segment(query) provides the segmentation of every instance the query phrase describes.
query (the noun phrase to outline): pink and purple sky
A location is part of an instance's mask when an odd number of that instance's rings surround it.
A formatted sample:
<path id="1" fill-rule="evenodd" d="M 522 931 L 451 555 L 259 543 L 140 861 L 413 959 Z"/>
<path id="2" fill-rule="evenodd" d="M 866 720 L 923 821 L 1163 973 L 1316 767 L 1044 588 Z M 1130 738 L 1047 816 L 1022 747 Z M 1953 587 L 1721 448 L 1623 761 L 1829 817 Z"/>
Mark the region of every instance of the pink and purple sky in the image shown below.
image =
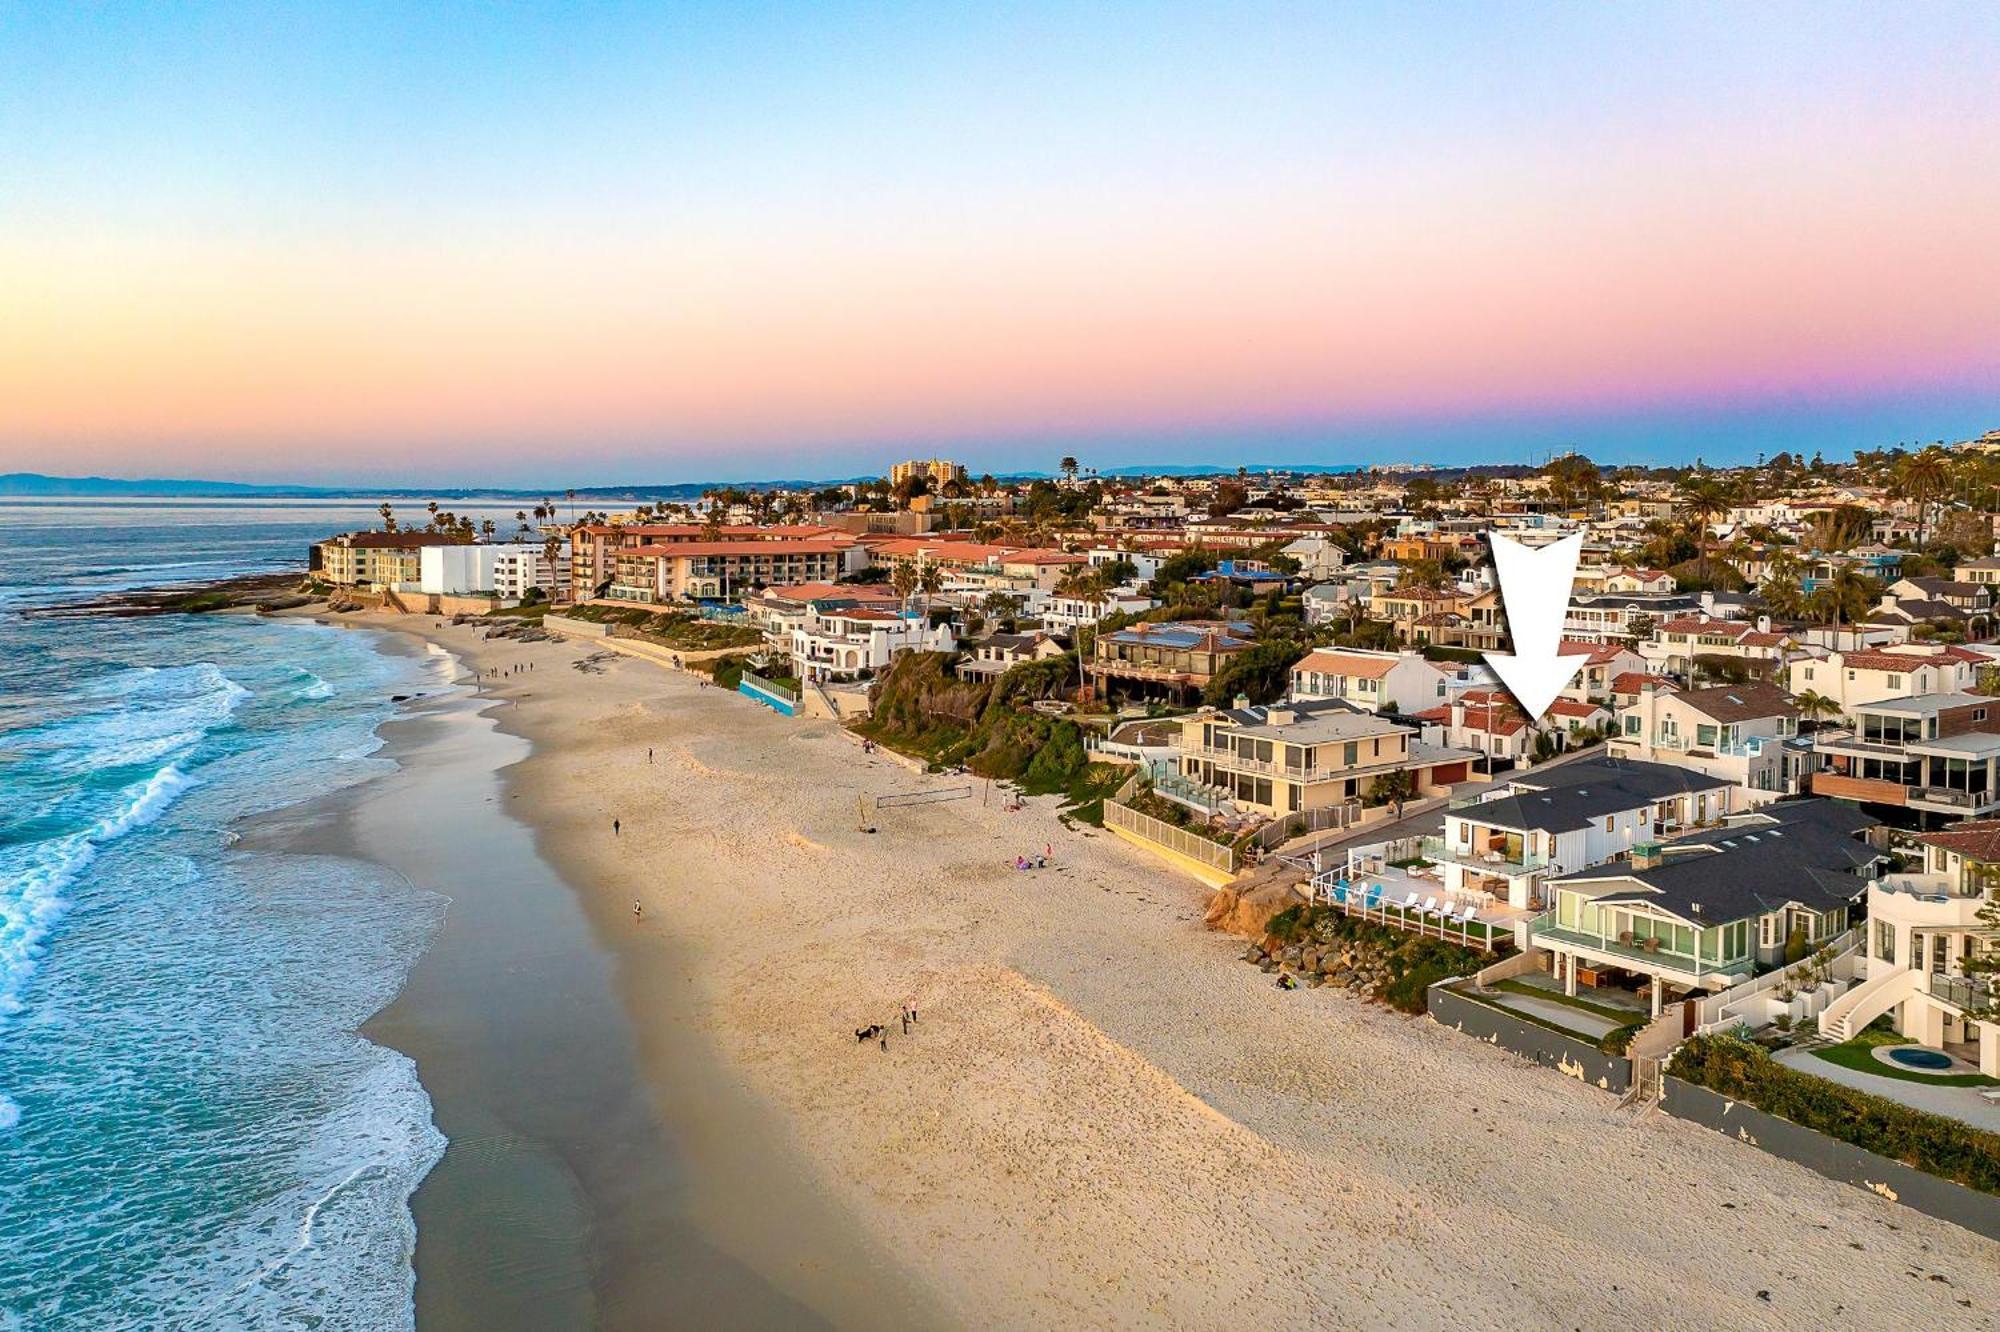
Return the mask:
<path id="1" fill-rule="evenodd" d="M 852 474 L 914 452 L 958 455 L 978 470 L 1049 469 L 1067 452 L 1091 464 L 1518 460 L 1573 444 L 1604 460 L 1678 461 L 1964 437 L 2000 423 L 2000 8 L 1993 5 L 922 5 L 9 6 L 0 11 L 0 470 L 331 482 L 549 485 Z"/>

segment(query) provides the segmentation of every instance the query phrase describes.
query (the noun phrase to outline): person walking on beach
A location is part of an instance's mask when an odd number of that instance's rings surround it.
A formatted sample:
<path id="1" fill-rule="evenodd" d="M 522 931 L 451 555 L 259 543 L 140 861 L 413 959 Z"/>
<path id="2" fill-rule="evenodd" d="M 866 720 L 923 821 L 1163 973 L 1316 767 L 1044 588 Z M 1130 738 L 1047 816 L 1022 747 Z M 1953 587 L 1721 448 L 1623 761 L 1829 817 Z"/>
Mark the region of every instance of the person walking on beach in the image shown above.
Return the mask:
<path id="1" fill-rule="evenodd" d="M 620 833 L 621 824 L 619 819 L 614 816 L 613 825 L 614 837 L 617 837 Z"/>
<path id="2" fill-rule="evenodd" d="M 641 920 L 643 908 L 642 904 L 639 900 L 635 900 L 633 910 L 635 922 Z"/>
<path id="3" fill-rule="evenodd" d="M 647 752 L 648 761 L 649 765 L 654 763 L 654 751 L 653 747 L 648 747 Z"/>
<path id="4" fill-rule="evenodd" d="M 910 1021 L 908 1009 L 906 1005 L 902 1014 L 902 1026 L 903 1032 L 906 1036 L 909 1031 Z"/>

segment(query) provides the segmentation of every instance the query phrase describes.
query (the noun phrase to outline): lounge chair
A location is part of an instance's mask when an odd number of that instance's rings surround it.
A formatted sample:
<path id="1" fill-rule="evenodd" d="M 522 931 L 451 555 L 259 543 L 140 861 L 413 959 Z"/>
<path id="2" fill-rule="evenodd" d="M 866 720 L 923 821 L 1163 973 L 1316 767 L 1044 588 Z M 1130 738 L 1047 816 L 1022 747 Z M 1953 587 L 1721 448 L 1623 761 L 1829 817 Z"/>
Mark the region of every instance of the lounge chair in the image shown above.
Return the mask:
<path id="1" fill-rule="evenodd" d="M 1421 909 L 1421 913 L 1425 915 L 1436 915 L 1437 900 L 1434 896 L 1426 899 Z M 1411 899 L 1414 900 L 1414 894 Z"/>
<path id="2" fill-rule="evenodd" d="M 1368 908 L 1376 908 L 1380 906 L 1383 890 L 1379 883 L 1369 888 L 1364 900 L 1364 905 Z"/>
<path id="3" fill-rule="evenodd" d="M 1401 909 L 1406 912 L 1416 907 L 1419 899 L 1419 893 L 1415 891 L 1411 891 L 1401 905 Z"/>
<path id="4" fill-rule="evenodd" d="M 1334 885 L 1333 890 L 1333 898 L 1336 904 L 1344 906 L 1347 902 L 1348 888 L 1345 883 L 1341 882 Z"/>

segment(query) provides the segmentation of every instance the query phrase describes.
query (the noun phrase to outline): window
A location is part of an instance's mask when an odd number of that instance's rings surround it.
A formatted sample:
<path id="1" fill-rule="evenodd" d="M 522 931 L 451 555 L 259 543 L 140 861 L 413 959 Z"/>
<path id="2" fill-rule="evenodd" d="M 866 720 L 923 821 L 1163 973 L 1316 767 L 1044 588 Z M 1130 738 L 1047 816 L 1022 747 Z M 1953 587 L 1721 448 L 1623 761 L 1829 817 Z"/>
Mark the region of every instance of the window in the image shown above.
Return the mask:
<path id="1" fill-rule="evenodd" d="M 1641 720 L 1636 714 L 1628 714 L 1623 719 L 1623 733 L 1628 736 L 1636 736 L 1640 734 Z"/>

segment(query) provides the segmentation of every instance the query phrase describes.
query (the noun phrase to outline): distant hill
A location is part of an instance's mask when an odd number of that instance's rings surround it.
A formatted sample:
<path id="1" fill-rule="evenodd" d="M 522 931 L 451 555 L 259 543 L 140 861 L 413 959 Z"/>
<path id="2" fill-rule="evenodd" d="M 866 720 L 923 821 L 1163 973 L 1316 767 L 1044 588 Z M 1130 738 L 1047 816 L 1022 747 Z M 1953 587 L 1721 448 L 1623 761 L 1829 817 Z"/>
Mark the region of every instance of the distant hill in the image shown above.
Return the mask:
<path id="1" fill-rule="evenodd" d="M 21 472 L 0 475 L 0 498 L 398 498 L 453 500 L 484 498 L 515 500 L 563 499 L 567 489 L 521 488 L 318 486 L 233 482 L 198 479 L 67 477 Z M 740 489 L 797 489 L 822 487 L 876 479 L 866 475 L 843 478 L 649 483 L 574 488 L 577 500 L 607 501 L 692 500 L 709 490 L 730 486 Z M 1200 464 L 1133 466 L 1102 469 L 1096 474 L 1106 478 L 1158 475 L 1184 476 L 1234 475 L 1238 465 Z M 1358 465 L 1276 464 L 1245 464 L 1249 473 L 1337 474 L 1362 470 Z M 1010 480 L 1048 479 L 1052 472 L 1012 471 L 995 474 Z"/>
<path id="2" fill-rule="evenodd" d="M 298 486 L 276 486 L 191 479 L 123 479 L 99 477 L 61 477 L 32 473 L 0 474 L 0 497 L 192 497 L 215 496 L 260 497 L 297 497 L 353 493 L 334 489 Z"/>

